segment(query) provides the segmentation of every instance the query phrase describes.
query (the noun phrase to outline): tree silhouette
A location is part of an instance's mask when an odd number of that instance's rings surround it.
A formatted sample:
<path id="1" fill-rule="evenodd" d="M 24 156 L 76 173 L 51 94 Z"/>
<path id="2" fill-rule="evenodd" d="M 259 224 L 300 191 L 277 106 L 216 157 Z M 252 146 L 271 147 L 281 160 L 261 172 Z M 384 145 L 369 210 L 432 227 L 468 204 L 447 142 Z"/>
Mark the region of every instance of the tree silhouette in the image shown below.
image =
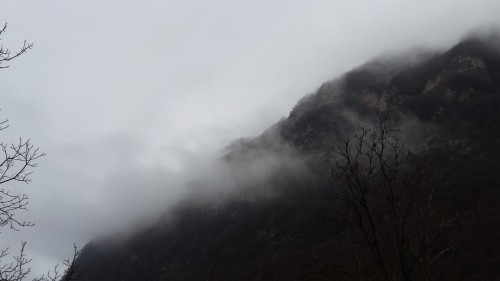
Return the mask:
<path id="1" fill-rule="evenodd" d="M 378 114 L 376 121 L 371 126 L 359 128 L 353 138 L 344 141 L 342 145 L 336 148 L 337 160 L 334 176 L 342 184 L 334 198 L 341 203 L 336 218 L 344 224 L 345 240 L 338 245 L 342 258 L 334 262 L 329 268 L 336 276 L 337 280 L 432 280 L 436 278 L 433 268 L 446 254 L 455 249 L 466 228 L 474 219 L 473 214 L 460 210 L 450 211 L 441 201 L 441 188 L 440 181 L 427 163 L 411 158 L 411 154 L 402 145 L 398 136 L 399 130 L 394 128 L 393 116 L 397 113 L 391 109 Z"/>
<path id="2" fill-rule="evenodd" d="M 45 153 L 40 152 L 39 148 L 33 145 L 29 139 L 25 140 L 19 138 L 18 142 L 12 143 L 0 142 L 0 227 L 7 227 L 19 232 L 21 228 L 35 226 L 32 222 L 19 220 L 16 216 L 19 211 L 27 211 L 26 207 L 28 203 L 28 198 L 26 194 L 21 194 L 13 192 L 10 185 L 14 183 L 27 183 L 31 182 L 30 176 L 33 172 L 33 169 L 37 167 L 39 159 L 45 156 Z M 28 276 L 31 270 L 29 266 L 31 259 L 27 258 L 25 251 L 26 242 L 22 242 L 20 250 L 18 254 L 14 256 L 9 256 L 9 248 L 0 250 L 0 281 L 18 281 L 25 280 Z M 75 245 L 72 259 L 67 259 L 63 263 L 66 267 L 63 278 L 64 281 L 79 280 L 84 271 L 74 262 L 81 252 Z M 22 47 L 17 51 L 12 53 L 8 48 L 0 47 L 0 69 L 8 68 L 10 65 L 3 65 L 19 57 L 33 47 L 33 43 L 27 43 L 25 39 Z M 34 281 L 54 281 L 58 280 L 62 277 L 56 266 L 51 273 L 34 279 Z M 8 119 L 0 121 L 0 133 L 9 128 Z M 0 38 L 6 32 L 7 23 L 0 30 Z"/>

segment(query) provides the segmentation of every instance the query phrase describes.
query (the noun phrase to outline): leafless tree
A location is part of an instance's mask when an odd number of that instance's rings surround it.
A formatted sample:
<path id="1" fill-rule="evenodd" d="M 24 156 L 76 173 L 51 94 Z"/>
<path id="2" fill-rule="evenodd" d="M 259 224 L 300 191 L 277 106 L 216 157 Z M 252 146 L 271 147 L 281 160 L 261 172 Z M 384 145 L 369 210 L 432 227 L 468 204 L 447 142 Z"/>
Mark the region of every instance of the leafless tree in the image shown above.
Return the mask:
<path id="1" fill-rule="evenodd" d="M 45 153 L 39 151 L 39 148 L 34 146 L 29 139 L 25 140 L 19 138 L 18 142 L 12 143 L 0 142 L 0 227 L 8 227 L 18 232 L 21 228 L 35 226 L 32 222 L 20 220 L 16 216 L 18 211 L 27 211 L 26 207 L 28 203 L 28 198 L 26 194 L 18 193 L 12 191 L 12 187 L 8 186 L 14 183 L 27 183 L 31 182 L 30 176 L 33 172 L 33 169 L 37 167 L 39 159 L 45 156 Z M 17 281 L 26 280 L 31 271 L 29 264 L 32 260 L 27 258 L 25 252 L 26 242 L 22 242 L 20 250 L 18 255 L 10 256 L 8 248 L 0 251 L 0 281 Z M 81 252 L 74 244 L 74 250 L 73 257 L 62 262 L 66 268 L 62 277 L 56 265 L 53 272 L 33 280 L 35 281 L 52 281 L 61 280 L 68 281 L 79 280 L 84 272 L 76 262 L 76 261 Z M 5 64 L 19 57 L 33 47 L 33 43 L 27 43 L 25 39 L 22 47 L 17 52 L 12 52 L 1 44 L 0 49 L 0 69 L 10 67 Z M 9 127 L 7 119 L 0 122 L 0 134 Z M 7 23 L 0 30 L 0 40 L 7 27 Z"/>
<path id="2" fill-rule="evenodd" d="M 9 254 L 7 249 L 0 251 L 0 281 L 19 281 L 26 280 L 31 271 L 29 264 L 32 260 L 26 257 L 25 250 L 26 242 L 22 242 L 19 254 L 16 256 L 11 257 Z M 85 271 L 76 261 L 81 252 L 75 244 L 72 258 L 68 258 L 62 262 L 66 269 L 61 273 L 56 265 L 53 270 L 45 275 L 33 279 L 33 281 L 73 281 L 80 280 Z M 11 261 L 4 261 L 4 259 L 8 259 L 10 257 Z"/>
<path id="3" fill-rule="evenodd" d="M 18 231 L 20 227 L 33 226 L 33 222 L 19 221 L 15 216 L 17 211 L 25 210 L 28 203 L 28 197 L 24 194 L 17 194 L 3 187 L 9 183 L 18 182 L 30 183 L 30 177 L 33 168 L 36 168 L 38 160 L 46 154 L 39 152 L 39 148 L 30 143 L 30 139 L 24 140 L 19 138 L 18 142 L 10 143 L 0 142 L 1 155 L 0 162 L 0 226 L 7 226 Z M 19 57 L 33 47 L 33 44 L 24 42 L 23 46 L 17 51 L 13 53 L 2 45 L 0 47 L 0 68 L 8 68 L 2 64 Z M 0 121 L 0 133 L 9 127 L 7 119 Z M 7 24 L 4 24 L 3 28 L 0 28 L 0 41 L 7 28 Z M 24 250 L 24 243 L 22 248 Z"/>
<path id="4" fill-rule="evenodd" d="M 31 181 L 30 176 L 37 165 L 37 161 L 45 155 L 28 140 L 19 139 L 16 143 L 8 144 L 1 142 L 0 147 L 2 154 L 0 165 L 0 184 L 2 186 L 17 182 L 28 183 Z M 6 188 L 0 188 L 0 227 L 7 226 L 16 231 L 20 231 L 20 228 L 34 226 L 33 222 L 19 220 L 16 216 L 18 211 L 26 211 L 26 207 L 28 203 L 28 198 L 25 194 L 14 193 Z M 0 251 L 0 281 L 17 281 L 26 280 L 31 270 L 29 266 L 31 259 L 27 258 L 25 252 L 26 242 L 22 242 L 20 252 L 15 256 L 10 256 L 8 248 Z M 76 262 L 77 257 L 82 253 L 75 245 L 72 259 L 68 259 L 63 262 L 66 269 L 63 276 L 59 273 L 57 265 L 52 272 L 33 281 L 54 281 L 61 280 L 68 281 L 79 280 L 84 272 Z M 0 122 L 0 132 L 8 128 L 7 120 Z"/>
<path id="5" fill-rule="evenodd" d="M 337 162 L 332 175 L 342 184 L 334 198 L 342 203 L 336 216 L 338 221 L 344 225 L 346 239 L 340 247 L 344 249 L 342 258 L 328 265 L 330 272 L 336 273 L 336 280 L 382 280 L 386 281 L 405 280 L 434 280 L 432 266 L 449 252 L 454 250 L 465 228 L 473 220 L 473 216 L 462 210 L 449 211 L 440 201 L 440 182 L 429 169 L 429 165 L 408 160 L 408 153 L 398 138 L 399 130 L 395 129 L 392 115 L 396 113 L 391 109 L 379 114 L 374 125 L 367 127 L 360 127 L 354 137 L 345 141 L 342 145 L 336 148 Z"/>
<path id="6" fill-rule="evenodd" d="M 58 266 L 55 266 L 52 272 L 49 272 L 45 275 L 39 278 L 34 279 L 33 281 L 71 281 L 80 280 L 85 272 L 76 261 L 80 254 L 81 254 L 81 250 L 78 249 L 76 245 L 74 245 L 74 252 L 72 258 L 64 260 L 63 265 L 67 268 L 62 275 L 58 269 Z"/>
<path id="7" fill-rule="evenodd" d="M 10 182 L 21 182 L 28 183 L 31 181 L 30 176 L 33 172 L 32 169 L 37 167 L 37 161 L 42 157 L 46 155 L 38 150 L 40 149 L 30 143 L 30 139 L 24 141 L 20 138 L 18 142 L 9 144 L 0 141 L 0 148 L 2 152 L 0 163 L 0 184 L 2 187 Z M 20 194 L 14 193 L 5 188 L 0 188 L 0 226 L 7 226 L 18 231 L 20 227 L 33 226 L 33 223 L 19 220 L 15 216 L 17 211 L 25 210 L 28 203 L 28 197 L 24 194 Z M 0 122 L 0 132 L 4 130 L 8 127 L 7 120 Z"/>

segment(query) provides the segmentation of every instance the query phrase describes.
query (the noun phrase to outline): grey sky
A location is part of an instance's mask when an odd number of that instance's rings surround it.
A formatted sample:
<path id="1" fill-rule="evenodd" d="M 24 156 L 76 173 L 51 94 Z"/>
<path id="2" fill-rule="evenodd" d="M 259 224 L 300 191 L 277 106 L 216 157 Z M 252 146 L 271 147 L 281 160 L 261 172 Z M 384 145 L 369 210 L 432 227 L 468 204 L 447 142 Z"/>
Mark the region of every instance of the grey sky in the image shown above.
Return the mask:
<path id="1" fill-rule="evenodd" d="M 300 97 L 315 90 L 322 83 L 377 55 L 417 46 L 448 47 L 469 30 L 484 25 L 499 25 L 499 0 L 394 1 L 231 1 L 227 0 L 163 1 L 30 0 L 26 1 L 1 1 L 0 22 L 8 22 L 9 26 L 2 43 L 14 50 L 26 39 L 35 44 L 34 49 L 11 64 L 11 68 L 0 71 L 1 118 L 10 118 L 11 128 L 2 134 L 2 142 L 20 136 L 29 137 L 47 153 L 28 186 L 11 186 L 27 192 L 31 197 L 30 212 L 25 214 L 38 225 L 18 233 L 2 229 L 2 245 L 16 246 L 21 240 L 27 240 L 34 268 L 38 273 L 70 254 L 72 242 L 82 245 L 97 235 L 123 228 L 161 210 L 180 195 L 189 168 L 235 138 L 255 135 L 288 113 Z"/>

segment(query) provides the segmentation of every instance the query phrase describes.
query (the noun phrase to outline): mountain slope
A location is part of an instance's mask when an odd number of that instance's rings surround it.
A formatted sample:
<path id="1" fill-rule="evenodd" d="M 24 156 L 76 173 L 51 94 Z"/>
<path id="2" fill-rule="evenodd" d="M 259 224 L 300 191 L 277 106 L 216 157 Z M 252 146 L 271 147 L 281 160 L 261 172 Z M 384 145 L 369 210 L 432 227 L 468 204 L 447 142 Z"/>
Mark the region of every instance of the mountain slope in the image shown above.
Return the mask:
<path id="1" fill-rule="evenodd" d="M 332 198 L 332 193 L 340 183 L 332 182 L 331 171 L 335 161 L 332 146 L 338 145 L 341 140 L 352 137 L 356 126 L 370 124 L 376 114 L 387 109 L 386 101 L 396 110 L 395 125 L 402 130 L 401 139 L 413 156 L 424 160 L 445 179 L 447 205 L 454 206 L 456 202 L 480 204 L 482 210 L 470 235 L 465 235 L 461 244 L 467 252 L 448 256 L 443 264 L 455 280 L 496 280 L 500 274 L 495 265 L 500 262 L 499 241 L 500 229 L 496 224 L 500 216 L 496 206 L 499 201 L 500 189 L 497 160 L 500 156 L 500 52 L 495 38 L 489 40 L 469 38 L 443 53 L 425 53 L 415 56 L 419 59 L 389 58 L 374 60 L 322 85 L 316 92 L 303 98 L 287 117 L 256 138 L 237 141 L 227 148 L 228 152 L 220 161 L 229 167 L 227 173 L 239 174 L 264 166 L 266 175 L 251 181 L 240 182 L 221 200 L 188 198 L 155 225 L 125 239 L 102 239 L 91 242 L 84 249 L 78 261 L 87 269 L 86 280 L 331 280 L 324 276 L 314 278 L 307 273 L 316 268 L 311 262 L 317 261 L 319 252 L 324 263 L 338 255 L 332 246 L 344 233 L 344 225 L 330 221 L 328 214 L 338 206 Z"/>

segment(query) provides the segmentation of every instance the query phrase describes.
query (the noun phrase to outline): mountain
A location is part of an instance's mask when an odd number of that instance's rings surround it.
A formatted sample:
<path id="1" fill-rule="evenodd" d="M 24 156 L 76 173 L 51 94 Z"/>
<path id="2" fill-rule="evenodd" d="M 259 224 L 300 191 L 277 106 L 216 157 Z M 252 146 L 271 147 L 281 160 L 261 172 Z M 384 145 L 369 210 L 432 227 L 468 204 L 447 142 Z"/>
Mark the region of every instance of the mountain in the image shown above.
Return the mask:
<path id="1" fill-rule="evenodd" d="M 414 52 L 398 56 L 378 58 L 325 83 L 316 91 L 300 100 L 288 116 L 255 138 L 238 140 L 229 145 L 220 161 L 226 175 L 219 176 L 232 178 L 224 188 L 217 189 L 218 181 L 203 180 L 193 183 L 193 195 L 181 202 L 177 208 L 166 213 L 155 225 L 123 238 L 111 237 L 95 240 L 86 245 L 77 262 L 88 270 L 83 280 L 96 281 L 125 280 L 353 280 L 334 266 L 342 264 L 352 269 L 349 252 L 339 241 L 348 241 L 350 228 L 333 217 L 344 208 L 335 198 L 336 191 L 341 190 L 342 182 L 332 177 L 339 159 L 335 148 L 342 147 L 344 139 L 354 139 L 358 126 L 372 128 L 377 115 L 389 111 L 394 112 L 391 122 L 398 131 L 398 140 L 403 144 L 407 163 L 424 163 L 430 178 L 439 178 L 443 214 L 473 212 L 463 224 L 463 231 L 457 232 L 457 242 L 443 252 L 429 270 L 428 279 L 414 273 L 412 280 L 497 280 L 500 275 L 500 231 L 499 222 L 500 176 L 498 172 L 500 155 L 500 41 L 497 35 L 469 37 L 445 52 Z M 360 280 L 378 280 L 375 274 L 371 277 L 359 275 Z"/>

